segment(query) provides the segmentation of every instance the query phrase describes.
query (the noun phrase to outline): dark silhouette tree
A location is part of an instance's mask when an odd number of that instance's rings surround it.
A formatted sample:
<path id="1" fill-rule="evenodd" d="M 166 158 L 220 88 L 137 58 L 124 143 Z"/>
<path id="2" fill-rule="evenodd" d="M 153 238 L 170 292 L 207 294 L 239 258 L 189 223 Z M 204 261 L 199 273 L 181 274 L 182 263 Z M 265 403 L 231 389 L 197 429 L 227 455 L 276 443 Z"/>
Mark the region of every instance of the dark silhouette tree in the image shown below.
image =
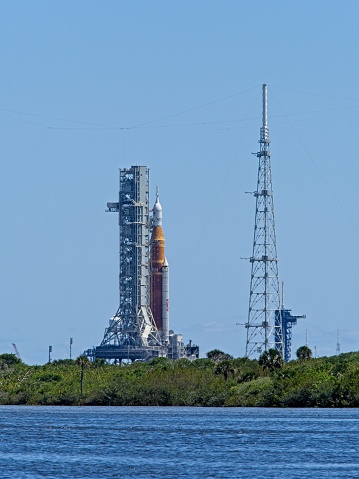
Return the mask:
<path id="1" fill-rule="evenodd" d="M 0 355 L 0 359 L 1 363 L 5 364 L 6 366 L 10 366 L 17 365 L 22 363 L 22 360 L 12 353 L 5 353 Z"/>
<path id="2" fill-rule="evenodd" d="M 84 370 L 86 366 L 87 367 L 91 365 L 90 361 L 87 356 L 82 355 L 78 357 L 75 362 L 79 365 L 81 366 L 80 384 L 80 388 L 81 398 L 83 394 Z"/>
<path id="3" fill-rule="evenodd" d="M 228 360 L 224 360 L 219 362 L 218 362 L 215 368 L 214 373 L 219 375 L 223 375 L 225 381 L 227 381 L 230 374 L 233 380 L 237 372 L 237 369 L 234 363 L 234 361 Z"/>
<path id="4" fill-rule="evenodd" d="M 263 352 L 259 358 L 258 363 L 264 368 L 262 369 L 267 369 L 271 371 L 282 368 L 284 364 L 284 362 L 283 358 L 280 354 L 276 349 L 270 349 L 267 351 Z"/>
<path id="5" fill-rule="evenodd" d="M 298 360 L 306 360 L 312 358 L 312 353 L 311 349 L 307 346 L 302 346 L 297 349 L 296 353 Z"/>
<path id="6" fill-rule="evenodd" d="M 214 349 L 206 353 L 207 358 L 212 360 L 216 362 L 226 360 L 230 360 L 234 358 L 230 355 L 218 349 Z"/>

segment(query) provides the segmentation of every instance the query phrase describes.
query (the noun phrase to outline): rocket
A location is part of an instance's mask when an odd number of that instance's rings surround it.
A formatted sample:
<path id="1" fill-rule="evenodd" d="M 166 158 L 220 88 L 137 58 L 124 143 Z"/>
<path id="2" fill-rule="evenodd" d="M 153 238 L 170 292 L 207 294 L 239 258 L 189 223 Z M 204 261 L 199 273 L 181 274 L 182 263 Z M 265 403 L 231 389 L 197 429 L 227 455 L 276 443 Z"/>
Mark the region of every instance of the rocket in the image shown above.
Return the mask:
<path id="1" fill-rule="evenodd" d="M 150 242 L 150 305 L 155 323 L 164 343 L 168 343 L 169 339 L 169 266 L 165 254 L 165 241 L 162 226 L 162 207 L 159 201 L 158 186 L 156 189 L 156 200 L 152 212 L 152 230 Z"/>

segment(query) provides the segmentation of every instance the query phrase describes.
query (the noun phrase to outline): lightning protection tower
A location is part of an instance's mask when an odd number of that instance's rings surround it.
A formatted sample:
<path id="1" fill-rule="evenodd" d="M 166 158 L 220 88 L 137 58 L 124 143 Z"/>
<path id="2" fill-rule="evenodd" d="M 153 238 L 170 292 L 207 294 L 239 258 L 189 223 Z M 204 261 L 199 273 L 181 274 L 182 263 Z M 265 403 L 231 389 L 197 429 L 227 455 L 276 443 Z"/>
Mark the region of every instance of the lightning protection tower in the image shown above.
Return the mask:
<path id="1" fill-rule="evenodd" d="M 108 211 L 118 213 L 119 217 L 119 250 L 120 261 L 119 284 L 120 299 L 118 309 L 105 332 L 101 345 L 95 348 L 95 358 L 119 361 L 125 360 L 148 359 L 153 356 L 162 355 L 163 346 L 150 308 L 149 245 L 150 222 L 149 211 L 149 169 L 144 166 L 132 166 L 130 169 L 120 169 L 119 203 L 107 203 Z"/>
<path id="2" fill-rule="evenodd" d="M 269 132 L 267 121 L 267 86 L 263 84 L 263 119 L 260 131 L 260 150 L 256 155 L 259 162 L 258 171 L 257 190 L 253 193 L 256 200 L 253 252 L 250 259 L 251 265 L 251 273 L 248 320 L 245 326 L 247 330 L 246 351 L 246 357 L 274 348 L 284 357 L 284 350 L 282 324 L 281 318 L 276 317 L 276 311 L 280 315 L 281 309 L 278 268 L 274 208 L 272 184 L 271 162 Z"/>
<path id="3" fill-rule="evenodd" d="M 340 338 L 340 331 L 338 328 L 337 333 L 337 338 L 336 351 L 336 355 L 339 355 L 341 351 Z"/>

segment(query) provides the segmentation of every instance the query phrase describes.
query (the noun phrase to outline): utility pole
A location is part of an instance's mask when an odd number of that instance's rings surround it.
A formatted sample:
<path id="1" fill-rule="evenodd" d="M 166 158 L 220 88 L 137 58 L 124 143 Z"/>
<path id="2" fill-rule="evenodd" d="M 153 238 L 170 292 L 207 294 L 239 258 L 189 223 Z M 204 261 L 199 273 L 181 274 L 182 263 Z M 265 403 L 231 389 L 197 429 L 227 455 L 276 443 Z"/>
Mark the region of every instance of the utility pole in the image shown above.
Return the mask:
<path id="1" fill-rule="evenodd" d="M 70 361 L 72 358 L 72 350 L 73 338 L 70 338 Z"/>
<path id="2" fill-rule="evenodd" d="M 50 345 L 48 350 L 49 354 L 48 360 L 49 364 L 51 362 L 51 358 L 52 346 Z"/>
<path id="3" fill-rule="evenodd" d="M 284 346 L 281 315 L 281 307 L 278 268 L 274 208 L 272 184 L 271 161 L 267 108 L 267 84 L 262 86 L 263 98 L 263 109 L 262 126 L 260 130 L 260 151 L 255 154 L 258 159 L 258 170 L 257 189 L 253 194 L 256 199 L 255 220 L 253 244 L 253 252 L 250 259 L 251 265 L 251 274 L 249 304 L 248 320 L 246 324 L 247 331 L 246 348 L 246 356 L 249 357 L 255 354 L 259 354 L 272 348 L 277 350 L 284 358 Z M 276 319 L 276 310 L 278 315 Z"/>

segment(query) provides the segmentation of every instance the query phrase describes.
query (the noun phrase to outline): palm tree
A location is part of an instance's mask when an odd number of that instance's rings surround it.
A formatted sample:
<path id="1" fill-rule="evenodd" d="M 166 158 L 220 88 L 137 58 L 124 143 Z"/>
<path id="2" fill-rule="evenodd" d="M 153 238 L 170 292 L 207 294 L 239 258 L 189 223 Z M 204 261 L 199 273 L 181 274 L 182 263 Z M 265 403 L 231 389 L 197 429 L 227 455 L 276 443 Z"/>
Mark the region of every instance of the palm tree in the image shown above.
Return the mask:
<path id="1" fill-rule="evenodd" d="M 270 349 L 267 351 L 263 352 L 259 358 L 258 362 L 262 367 L 271 370 L 269 371 L 273 371 L 276 369 L 282 368 L 284 364 L 284 361 L 282 357 L 279 352 L 275 349 Z"/>
<path id="2" fill-rule="evenodd" d="M 80 365 L 81 367 L 80 386 L 81 397 L 83 394 L 83 390 L 84 372 L 84 368 L 90 365 L 90 361 L 87 356 L 81 355 L 76 360 L 76 364 Z"/>
<path id="3" fill-rule="evenodd" d="M 219 374 L 223 375 L 225 381 L 229 380 L 228 379 L 229 373 L 231 376 L 233 380 L 237 372 L 237 369 L 231 360 L 224 360 L 219 362 L 218 363 L 215 368 L 214 372 L 219 375 Z"/>
<path id="4" fill-rule="evenodd" d="M 298 360 L 306 360 L 312 358 L 312 353 L 311 349 L 307 346 L 302 346 L 297 349 L 296 353 Z"/>

